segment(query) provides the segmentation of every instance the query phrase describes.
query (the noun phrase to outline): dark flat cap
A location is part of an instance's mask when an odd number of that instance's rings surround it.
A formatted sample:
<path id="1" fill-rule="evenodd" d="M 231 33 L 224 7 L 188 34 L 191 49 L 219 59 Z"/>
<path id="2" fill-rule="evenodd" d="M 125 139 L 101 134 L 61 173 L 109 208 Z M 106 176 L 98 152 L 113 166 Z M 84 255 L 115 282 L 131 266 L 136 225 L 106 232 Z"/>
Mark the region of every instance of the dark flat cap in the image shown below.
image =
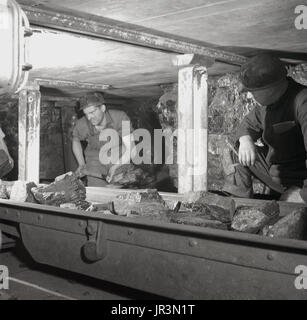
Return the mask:
<path id="1" fill-rule="evenodd" d="M 105 100 L 102 93 L 98 92 L 91 92 L 89 93 L 88 93 L 80 99 L 80 108 L 82 109 L 93 106 L 99 106 L 105 103 Z"/>
<path id="2" fill-rule="evenodd" d="M 240 79 L 246 90 L 251 91 L 260 90 L 268 88 L 277 83 L 282 81 L 286 79 L 287 73 L 286 67 L 282 61 L 276 57 L 272 56 L 268 54 L 260 54 L 250 59 L 241 67 L 240 74 Z"/>

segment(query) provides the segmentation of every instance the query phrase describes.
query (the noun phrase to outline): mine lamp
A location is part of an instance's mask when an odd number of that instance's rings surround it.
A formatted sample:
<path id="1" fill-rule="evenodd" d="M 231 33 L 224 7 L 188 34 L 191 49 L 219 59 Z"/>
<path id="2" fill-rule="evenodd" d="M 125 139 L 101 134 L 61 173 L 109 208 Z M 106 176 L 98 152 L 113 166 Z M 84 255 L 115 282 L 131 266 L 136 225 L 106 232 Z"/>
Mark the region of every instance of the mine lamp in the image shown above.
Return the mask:
<path id="1" fill-rule="evenodd" d="M 0 48 L 0 95 L 7 93 L 15 93 L 21 90 L 28 80 L 28 73 L 32 66 L 27 61 L 27 46 L 28 48 L 27 38 L 32 35 L 32 34 L 27 17 L 15 0 L 0 0 L 0 39 L 1 43 Z"/>

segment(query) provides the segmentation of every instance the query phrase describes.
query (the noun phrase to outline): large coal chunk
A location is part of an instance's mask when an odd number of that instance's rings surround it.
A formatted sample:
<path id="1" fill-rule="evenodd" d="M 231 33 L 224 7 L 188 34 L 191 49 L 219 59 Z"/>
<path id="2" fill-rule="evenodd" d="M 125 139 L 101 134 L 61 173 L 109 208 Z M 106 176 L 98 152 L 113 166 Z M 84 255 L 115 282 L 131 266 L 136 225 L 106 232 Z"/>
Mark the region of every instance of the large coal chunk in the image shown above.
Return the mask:
<path id="1" fill-rule="evenodd" d="M 144 190 L 139 190 L 128 192 L 118 195 L 114 201 L 115 212 L 121 215 L 129 216 L 133 217 L 138 216 L 153 218 L 152 219 L 168 221 L 167 213 L 170 211 L 166 205 L 163 199 L 157 191 L 156 189 L 142 189 Z"/>
<path id="2" fill-rule="evenodd" d="M 232 198 L 220 196 L 212 193 L 203 191 L 197 192 L 190 192 L 184 195 L 183 203 L 183 207 L 184 207 L 194 213 L 201 213 L 203 218 L 205 218 L 208 220 L 215 220 L 219 221 L 223 223 L 230 223 L 235 211 L 235 203 Z"/>
<path id="3" fill-rule="evenodd" d="M 77 203 L 86 199 L 86 189 L 82 182 L 78 178 L 74 173 L 69 172 L 56 178 L 54 182 L 46 186 L 44 186 L 33 188 L 31 190 L 36 200 L 41 204 L 59 206 L 64 203 Z"/>
<path id="4" fill-rule="evenodd" d="M 129 204 L 141 203 L 154 202 L 160 203 L 165 206 L 165 202 L 161 196 L 156 189 L 138 189 L 140 190 L 135 190 L 121 194 L 117 195 L 116 199 L 117 203 L 119 201 L 127 202 Z"/>
<path id="5" fill-rule="evenodd" d="M 59 206 L 64 203 L 67 202 L 66 199 L 66 195 L 64 191 L 58 192 L 47 192 L 43 191 L 38 188 L 32 188 L 32 192 L 34 196 L 38 203 L 42 204 L 55 206 Z"/>
<path id="6" fill-rule="evenodd" d="M 142 169 L 140 166 L 136 166 L 132 164 L 125 164 L 127 165 L 122 165 L 116 169 L 112 179 L 109 183 L 116 184 L 117 184 L 127 188 L 130 187 L 140 187 L 148 185 L 154 181 L 154 176 Z"/>
<path id="7" fill-rule="evenodd" d="M 257 207 L 253 207 L 243 206 L 238 207 L 236 211 L 231 224 L 231 228 L 237 231 L 249 233 L 258 233 L 266 225 L 275 223 L 278 220 L 280 211 L 278 203 L 275 200 L 270 202 L 266 203 Z"/>
<path id="8" fill-rule="evenodd" d="M 295 210 L 291 213 L 282 218 L 272 226 L 266 226 L 263 230 L 263 235 L 271 237 L 282 238 L 288 238 L 292 239 L 307 240 L 307 212 L 306 208 L 300 208 Z"/>
<path id="9" fill-rule="evenodd" d="M 217 229 L 228 230 L 228 226 L 227 224 L 217 220 L 207 219 L 205 215 L 198 214 L 194 214 L 189 212 L 180 212 L 176 214 L 170 214 L 170 222 L 181 224 L 196 226 L 212 228 Z"/>
<path id="10" fill-rule="evenodd" d="M 89 202 L 85 200 L 81 200 L 71 203 L 61 203 L 60 206 L 61 208 L 70 209 L 85 211 L 90 211 L 90 212 L 94 211 L 98 211 L 99 210 L 95 210 L 92 204 Z"/>

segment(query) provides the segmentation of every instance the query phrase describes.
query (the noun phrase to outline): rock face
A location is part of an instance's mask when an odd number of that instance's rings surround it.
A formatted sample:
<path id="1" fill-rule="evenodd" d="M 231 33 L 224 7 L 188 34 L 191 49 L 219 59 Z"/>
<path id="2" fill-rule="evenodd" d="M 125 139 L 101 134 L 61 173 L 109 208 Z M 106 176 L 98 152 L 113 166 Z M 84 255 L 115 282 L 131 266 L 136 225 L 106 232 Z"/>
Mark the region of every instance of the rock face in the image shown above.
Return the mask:
<path id="1" fill-rule="evenodd" d="M 236 231 L 244 232 L 249 233 L 258 233 L 266 225 L 275 223 L 278 219 L 280 211 L 279 206 L 276 201 L 271 201 L 273 202 L 266 203 L 260 206 L 256 207 L 250 207 L 244 206 L 238 207 L 235 213 L 234 217 L 232 221 L 231 228 Z"/>
<path id="2" fill-rule="evenodd" d="M 202 191 L 197 192 L 191 192 L 184 195 L 183 204 L 184 207 L 194 213 L 200 214 L 204 218 L 208 220 L 214 220 L 219 221 L 223 223 L 229 224 L 235 211 L 235 204 L 234 200 L 228 197 L 224 197 L 208 192 Z"/>
<path id="3" fill-rule="evenodd" d="M 222 145 L 225 140 L 230 139 L 231 142 L 235 131 L 238 125 L 244 117 L 256 104 L 252 96 L 241 92 L 242 86 L 239 80 L 238 74 L 228 74 L 218 79 L 209 79 L 208 84 L 208 127 L 209 131 L 208 144 L 208 188 L 211 190 L 221 190 L 224 184 L 225 169 L 223 163 L 225 146 Z M 178 90 L 177 83 L 163 87 L 164 93 L 160 98 L 155 110 L 158 115 L 162 129 L 166 129 L 174 131 L 178 128 L 177 108 Z M 177 139 L 175 138 L 172 146 L 174 150 L 174 164 L 168 164 L 171 179 L 176 187 L 178 186 L 177 146 Z"/>
<path id="4" fill-rule="evenodd" d="M 48 205 L 59 206 L 64 203 L 76 203 L 84 201 L 86 197 L 86 191 L 85 187 L 81 181 L 77 177 L 74 173 L 70 172 L 56 178 L 54 182 L 46 186 L 40 187 L 35 187 L 31 189 L 34 196 L 38 203 Z"/>
<path id="5" fill-rule="evenodd" d="M 307 240 L 307 215 L 306 208 L 300 208 L 296 210 L 282 218 L 272 226 L 266 226 L 263 230 L 263 235 L 270 237 L 283 238 L 297 239 L 302 240 Z"/>
<path id="6" fill-rule="evenodd" d="M 63 149 L 70 149 L 68 145 L 64 147 L 63 143 L 65 138 L 64 133 L 64 123 L 62 123 L 62 115 L 65 113 L 62 111 L 68 109 L 73 110 L 73 108 L 57 108 L 55 101 L 44 101 L 44 99 L 41 103 L 40 120 L 40 179 L 44 180 L 45 179 L 49 180 L 65 172 L 64 164 L 65 160 L 63 154 Z M 72 170 L 67 168 L 66 170 Z"/>
<path id="7" fill-rule="evenodd" d="M 301 84 L 305 86 L 307 86 L 307 64 L 305 63 L 301 64 L 299 64 L 295 66 L 289 66 L 288 69 L 288 76 L 292 77 L 296 82 Z"/>
<path id="8" fill-rule="evenodd" d="M 10 196 L 10 200 L 21 202 L 26 202 L 37 203 L 31 191 L 32 188 L 36 188 L 37 187 L 35 183 L 33 182 L 19 181 L 15 181 L 11 189 Z"/>
<path id="9" fill-rule="evenodd" d="M 177 119 L 177 107 L 178 91 L 178 87 L 177 83 L 162 86 L 164 93 L 160 98 L 158 103 L 154 109 L 154 110 L 158 115 L 161 127 L 164 130 L 169 130 L 173 132 L 178 128 Z M 169 171 L 170 178 L 174 187 L 178 188 L 178 176 L 177 153 L 177 137 L 175 136 L 170 146 L 166 146 L 166 148 L 172 148 L 173 152 L 173 164 L 167 164 Z M 166 151 L 169 152 L 169 150 Z"/>

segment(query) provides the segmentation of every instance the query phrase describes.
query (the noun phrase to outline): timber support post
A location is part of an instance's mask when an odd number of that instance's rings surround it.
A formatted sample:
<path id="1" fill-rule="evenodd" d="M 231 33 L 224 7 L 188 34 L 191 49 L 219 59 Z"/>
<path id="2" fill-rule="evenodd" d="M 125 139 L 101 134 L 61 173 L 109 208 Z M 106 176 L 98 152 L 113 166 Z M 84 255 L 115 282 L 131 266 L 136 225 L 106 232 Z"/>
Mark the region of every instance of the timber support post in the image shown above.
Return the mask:
<path id="1" fill-rule="evenodd" d="M 208 123 L 208 101 L 207 68 L 214 64 L 214 59 L 192 54 L 178 55 L 172 62 L 179 68 L 178 79 L 178 127 L 177 144 L 178 148 L 177 152 L 178 160 L 178 192 L 183 193 L 194 191 L 207 190 L 207 183 Z"/>
<path id="2" fill-rule="evenodd" d="M 41 95 L 38 84 L 34 84 L 24 88 L 19 94 L 18 123 L 18 138 L 19 142 L 18 157 L 18 179 L 25 181 L 32 181 L 39 184 L 40 156 L 40 109 Z"/>

